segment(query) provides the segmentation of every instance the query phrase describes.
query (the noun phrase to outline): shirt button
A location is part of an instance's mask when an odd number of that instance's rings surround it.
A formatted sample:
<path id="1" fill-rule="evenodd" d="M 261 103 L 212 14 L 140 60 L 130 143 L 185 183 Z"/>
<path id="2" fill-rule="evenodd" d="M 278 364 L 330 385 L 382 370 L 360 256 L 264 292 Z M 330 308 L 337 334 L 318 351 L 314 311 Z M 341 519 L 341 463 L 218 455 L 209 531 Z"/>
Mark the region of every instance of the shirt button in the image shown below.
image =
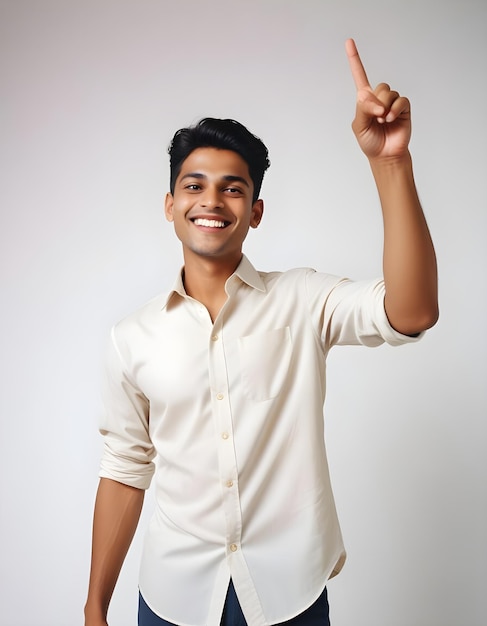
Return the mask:
<path id="1" fill-rule="evenodd" d="M 216 334 L 212 336 L 211 339 L 214 343 L 215 342 L 218 340 L 218 335 Z"/>
<path id="2" fill-rule="evenodd" d="M 226 483 L 226 485 L 229 489 L 230 488 L 233 486 L 233 482 L 232 480 L 228 480 Z"/>
<path id="3" fill-rule="evenodd" d="M 230 437 L 229 436 L 228 432 L 223 432 L 221 435 L 222 439 L 226 440 Z"/>
<path id="4" fill-rule="evenodd" d="M 225 397 L 224 396 L 222 393 L 218 393 L 216 397 L 218 401 L 219 400 L 221 400 Z"/>
<path id="5" fill-rule="evenodd" d="M 230 545 L 230 549 L 232 552 L 236 552 L 238 550 L 238 546 L 234 543 Z"/>

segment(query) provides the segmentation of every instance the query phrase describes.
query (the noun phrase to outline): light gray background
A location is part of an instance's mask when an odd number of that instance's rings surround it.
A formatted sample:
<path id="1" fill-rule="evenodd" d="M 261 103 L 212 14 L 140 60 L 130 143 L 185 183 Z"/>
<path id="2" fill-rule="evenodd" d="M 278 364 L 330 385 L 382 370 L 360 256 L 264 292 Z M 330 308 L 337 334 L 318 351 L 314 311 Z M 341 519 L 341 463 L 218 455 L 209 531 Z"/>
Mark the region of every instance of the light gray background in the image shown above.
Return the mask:
<path id="1" fill-rule="evenodd" d="M 412 99 L 414 130 L 412 145 L 417 183 L 439 255 L 442 319 L 419 345 L 395 349 L 338 349 L 330 356 L 327 438 L 334 487 L 349 558 L 343 573 L 329 585 L 333 626 L 480 626 L 485 623 L 486 555 L 486 194 L 487 8 L 486 0 L 263 0 L 186 0 L 4 1 L 0 3 L 1 88 L 1 445 L 0 625 L 7 626 L 71 626 L 81 624 L 90 557 L 91 520 L 101 442 L 97 432 L 101 359 L 110 325 L 171 284 L 181 263 L 180 247 L 161 211 L 168 178 L 166 147 L 175 130 L 206 115 L 236 117 L 269 145 L 272 165 L 264 184 L 265 218 L 259 230 L 251 232 L 245 251 L 261 270 L 306 266 L 359 278 L 375 277 L 381 270 L 381 218 L 371 174 L 350 130 L 355 95 L 344 52 L 344 39 L 355 36 L 372 83 L 387 81 Z M 137 535 L 117 587 L 110 614 L 110 626 L 134 626 L 141 531 Z"/>

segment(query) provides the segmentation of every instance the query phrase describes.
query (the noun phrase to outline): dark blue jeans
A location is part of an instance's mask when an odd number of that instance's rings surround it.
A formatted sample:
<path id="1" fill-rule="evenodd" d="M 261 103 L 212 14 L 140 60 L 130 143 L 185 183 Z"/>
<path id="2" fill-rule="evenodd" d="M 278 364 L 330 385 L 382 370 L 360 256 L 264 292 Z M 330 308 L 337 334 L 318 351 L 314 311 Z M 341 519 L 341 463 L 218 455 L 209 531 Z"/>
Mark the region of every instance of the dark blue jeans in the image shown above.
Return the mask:
<path id="1" fill-rule="evenodd" d="M 301 614 L 290 620 L 283 623 L 282 626 L 330 626 L 329 615 L 329 608 L 326 587 L 323 592 L 316 602 Z M 231 581 L 228 590 L 221 622 L 221 626 L 247 626 L 246 622 L 240 607 L 232 582 Z M 155 615 L 147 605 L 139 593 L 139 603 L 138 626 L 174 626 L 173 624 Z"/>

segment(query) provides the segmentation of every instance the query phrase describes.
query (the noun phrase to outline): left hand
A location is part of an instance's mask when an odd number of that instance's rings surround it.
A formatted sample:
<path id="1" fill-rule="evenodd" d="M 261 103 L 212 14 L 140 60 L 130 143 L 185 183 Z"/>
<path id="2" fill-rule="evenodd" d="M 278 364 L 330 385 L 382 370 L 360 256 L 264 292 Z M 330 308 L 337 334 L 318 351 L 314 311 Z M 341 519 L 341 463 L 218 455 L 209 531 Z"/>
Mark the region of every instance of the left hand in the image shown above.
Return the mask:
<path id="1" fill-rule="evenodd" d="M 351 71 L 357 91 L 356 115 L 352 127 L 361 149 L 370 160 L 395 159 L 401 159 L 407 155 L 411 131 L 410 104 L 408 99 L 399 95 L 397 91 L 393 91 L 387 84 L 381 83 L 373 90 L 370 85 L 354 41 L 350 38 L 346 43 L 346 49 Z"/>

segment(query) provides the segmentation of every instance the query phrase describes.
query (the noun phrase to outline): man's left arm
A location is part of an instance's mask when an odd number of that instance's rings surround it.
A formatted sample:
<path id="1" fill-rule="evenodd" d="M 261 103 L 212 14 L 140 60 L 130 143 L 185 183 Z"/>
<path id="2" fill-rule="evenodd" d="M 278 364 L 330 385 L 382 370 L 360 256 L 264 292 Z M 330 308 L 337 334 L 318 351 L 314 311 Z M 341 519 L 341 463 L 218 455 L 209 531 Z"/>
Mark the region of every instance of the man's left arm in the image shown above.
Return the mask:
<path id="1" fill-rule="evenodd" d="M 390 323 L 396 331 L 406 335 L 414 335 L 434 325 L 438 318 L 437 275 L 435 251 L 417 193 L 413 173 L 412 160 L 408 149 L 411 132 L 410 102 L 383 82 L 372 90 L 353 40 L 347 40 L 346 48 L 352 73 L 357 90 L 357 101 L 356 114 L 352 127 L 361 148 L 368 158 L 377 185 L 383 213 L 384 227 L 384 245 L 383 268 L 386 291 L 385 308 Z"/>

